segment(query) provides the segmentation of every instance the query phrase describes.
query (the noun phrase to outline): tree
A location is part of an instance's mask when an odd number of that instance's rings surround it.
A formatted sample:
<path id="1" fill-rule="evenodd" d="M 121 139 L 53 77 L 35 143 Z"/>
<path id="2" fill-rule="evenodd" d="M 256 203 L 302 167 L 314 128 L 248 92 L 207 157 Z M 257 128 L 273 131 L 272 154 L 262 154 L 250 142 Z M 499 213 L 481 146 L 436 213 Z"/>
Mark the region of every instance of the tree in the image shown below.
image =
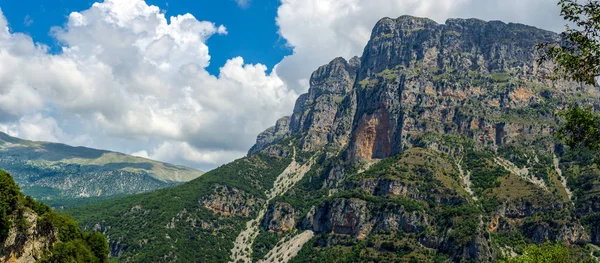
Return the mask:
<path id="1" fill-rule="evenodd" d="M 596 85 L 596 79 L 600 74 L 600 1 L 594 0 L 587 0 L 584 4 L 580 4 L 577 0 L 560 0 L 559 5 L 561 8 L 561 16 L 567 21 L 575 25 L 575 29 L 567 25 L 565 32 L 561 33 L 561 41 L 557 43 L 543 43 L 537 47 L 545 51 L 540 58 L 540 62 L 547 61 L 552 61 L 556 63 L 554 70 L 556 77 L 567 79 L 592 85 Z"/>
<path id="2" fill-rule="evenodd" d="M 543 43 L 538 45 L 539 49 L 543 51 L 539 62 L 551 61 L 555 63 L 554 71 L 555 77 L 576 81 L 584 84 L 595 85 L 600 74 L 600 0 L 588 0 L 583 3 L 573 0 L 560 0 L 558 4 L 561 8 L 561 16 L 567 21 L 571 23 L 574 27 L 567 26 L 565 31 L 561 35 L 561 41 L 557 43 Z M 591 108 L 582 109 L 577 105 L 571 105 L 568 110 L 559 113 L 558 115 L 564 117 L 566 122 L 559 130 L 557 134 L 567 145 L 573 148 L 577 147 L 588 148 L 596 153 L 600 153 L 600 117 L 593 112 Z"/>
<path id="3" fill-rule="evenodd" d="M 12 223 L 9 217 L 16 208 L 17 203 L 20 196 L 20 189 L 16 184 L 13 179 L 9 174 L 5 172 L 0 170 L 0 240 L 4 239 L 8 233 L 9 230 L 12 225 Z"/>
<path id="4" fill-rule="evenodd" d="M 525 248 L 522 255 L 510 259 L 503 263 L 567 263 L 576 262 L 576 261 L 569 249 L 559 244 L 546 243 L 542 245 L 530 245 Z"/>
<path id="5" fill-rule="evenodd" d="M 596 153 L 600 152 L 600 117 L 592 111 L 590 107 L 583 109 L 576 106 L 572 106 L 564 112 L 559 112 L 558 115 L 562 116 L 566 121 L 559 129 L 556 136 L 572 148 L 581 148 L 581 147 L 589 149 Z M 597 163 L 599 159 L 597 158 Z"/>

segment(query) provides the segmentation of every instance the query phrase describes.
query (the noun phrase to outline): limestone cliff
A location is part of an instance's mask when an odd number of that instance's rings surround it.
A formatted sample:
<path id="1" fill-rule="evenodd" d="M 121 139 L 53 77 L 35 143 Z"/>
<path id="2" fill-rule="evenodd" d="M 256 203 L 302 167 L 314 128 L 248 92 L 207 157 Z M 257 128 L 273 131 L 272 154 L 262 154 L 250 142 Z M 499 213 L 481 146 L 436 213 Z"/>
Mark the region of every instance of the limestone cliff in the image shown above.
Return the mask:
<path id="1" fill-rule="evenodd" d="M 206 262 L 492 262 L 522 253 L 524 246 L 552 241 L 567 245 L 579 260 L 588 261 L 600 243 L 600 171 L 594 163 L 591 153 L 565 147 L 552 135 L 561 122 L 552 112 L 572 103 L 600 108 L 598 88 L 547 78 L 553 64 L 537 64 L 536 44 L 557 39 L 557 34 L 525 25 L 473 19 L 451 19 L 441 24 L 425 18 L 403 16 L 396 19 L 384 18 L 376 24 L 362 55 L 351 59 L 336 58 L 311 74 L 309 91 L 298 98 L 291 116 L 279 119 L 275 125 L 259 135 L 248 156 L 218 168 L 186 184 L 160 191 L 69 211 L 88 229 L 100 228 L 111 240 L 111 254 L 116 261 L 153 262 L 201 261 Z"/>
<path id="2" fill-rule="evenodd" d="M 348 61 L 339 57 L 316 70 L 311 77 L 309 91 L 298 98 L 292 115 L 260 135 L 250 153 L 259 152 L 284 139 L 296 140 L 301 151 L 321 156 L 322 167 L 311 180 L 321 180 L 320 188 L 328 190 L 328 198 L 300 213 L 297 206 L 286 210 L 296 211 L 297 228 L 329 235 L 315 244 L 333 249 L 340 246 L 339 236 L 348 236 L 361 240 L 369 240 L 384 233 L 403 233 L 410 236 L 423 246 L 449 255 L 452 260 L 468 259 L 480 262 L 492 262 L 512 249 L 513 243 L 501 241 L 516 236 L 530 242 L 563 241 L 573 244 L 598 243 L 598 228 L 591 224 L 596 219 L 574 220 L 578 218 L 595 218 L 597 199 L 584 192 L 580 202 L 571 200 L 570 180 L 575 180 L 573 170 L 562 172 L 561 167 L 572 170 L 574 158 L 551 136 L 560 123 L 552 112 L 571 103 L 600 106 L 598 88 L 549 78 L 553 64 L 538 64 L 536 44 L 557 40 L 558 34 L 525 25 L 473 19 L 449 19 L 443 24 L 424 18 L 403 16 L 396 19 L 384 18 L 377 23 L 361 57 L 355 57 Z M 306 187 L 291 191 L 286 201 L 306 198 Z M 267 230 L 281 232 L 284 222 L 273 220 L 263 226 Z M 574 205 L 588 210 L 575 212 Z"/>

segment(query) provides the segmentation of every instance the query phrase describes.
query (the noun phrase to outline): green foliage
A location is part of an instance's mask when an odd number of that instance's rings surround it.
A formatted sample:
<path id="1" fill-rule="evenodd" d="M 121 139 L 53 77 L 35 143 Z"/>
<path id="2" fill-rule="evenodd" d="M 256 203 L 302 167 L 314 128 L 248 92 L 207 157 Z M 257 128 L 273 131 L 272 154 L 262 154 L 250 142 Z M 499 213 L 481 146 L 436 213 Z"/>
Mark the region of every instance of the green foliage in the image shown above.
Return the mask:
<path id="1" fill-rule="evenodd" d="M 58 230 L 59 235 L 59 239 L 64 242 L 80 239 L 83 237 L 80 229 L 76 222 L 69 216 L 65 215 L 61 215 L 54 212 L 42 214 L 38 221 L 38 228 L 48 232 L 54 229 Z"/>
<path id="2" fill-rule="evenodd" d="M 55 262 L 59 263 L 68 262 L 86 262 L 101 263 L 108 262 L 108 255 L 109 253 L 108 244 L 104 236 L 99 233 L 92 233 L 82 232 L 75 221 L 69 216 L 57 214 L 49 207 L 37 201 L 29 196 L 24 196 L 21 192 L 11 176 L 0 169 L 0 231 L 0 243 L 3 243 L 7 233 L 13 225 L 19 231 L 25 233 L 31 226 L 31 222 L 29 222 L 25 216 L 25 211 L 33 211 L 38 216 L 36 233 L 52 235 L 58 231 L 58 242 L 52 247 L 50 251 L 46 251 L 44 256 L 39 262 Z M 14 223 L 10 221 L 10 216 L 15 218 Z"/>
<path id="3" fill-rule="evenodd" d="M 576 262 L 575 258 L 570 250 L 566 247 L 560 244 L 545 243 L 541 245 L 530 245 L 525 248 L 522 255 L 503 261 L 503 263 L 569 263 Z"/>
<path id="4" fill-rule="evenodd" d="M 107 260 L 103 261 L 94 256 L 87 243 L 84 240 L 79 239 L 67 242 L 62 242 L 55 245 L 52 250 L 52 254 L 41 259 L 38 263 L 71 263 L 88 262 L 92 263 L 99 262 L 107 262 Z"/>
<path id="5" fill-rule="evenodd" d="M 591 108 L 587 108 L 583 109 L 574 105 L 565 111 L 558 114 L 565 119 L 565 123 L 560 128 L 556 136 L 563 141 L 569 146 L 573 148 L 584 148 L 589 149 L 597 153 L 600 151 L 600 116 L 594 113 Z"/>
<path id="6" fill-rule="evenodd" d="M 561 34 L 562 38 L 560 43 L 543 43 L 537 46 L 544 51 L 544 55 L 539 59 L 542 61 L 551 60 L 556 62 L 555 74 L 559 77 L 570 79 L 576 81 L 594 85 L 596 82 L 596 77 L 600 75 L 600 2 L 596 0 L 589 0 L 582 4 L 575 0 L 560 0 L 559 5 L 561 8 L 561 16 L 567 21 L 575 25 L 575 28 L 566 27 L 566 31 Z"/>
<path id="7" fill-rule="evenodd" d="M 265 256 L 271 249 L 275 247 L 279 239 L 279 237 L 277 233 L 266 231 L 261 228 L 259 233 L 254 242 L 252 248 L 252 252 L 253 262 L 257 262 Z"/>
<path id="8" fill-rule="evenodd" d="M 233 242 L 240 231 L 244 228 L 247 221 L 256 216 L 259 207 L 253 207 L 250 216 L 228 215 L 217 214 L 203 206 L 203 201 L 214 193 L 215 186 L 226 186 L 240 190 L 246 198 L 266 199 L 265 191 L 273 186 L 274 180 L 290 163 L 290 158 L 278 158 L 260 154 L 255 154 L 219 167 L 188 183 L 170 188 L 91 205 L 64 210 L 64 212 L 73 216 L 85 228 L 90 228 L 97 224 L 107 227 L 106 233 L 119 242 L 122 252 L 119 256 L 110 260 L 117 262 L 162 262 L 176 259 L 181 262 L 226 262 L 230 260 L 230 252 L 233 246 Z M 164 227 L 173 220 L 176 220 L 174 228 Z"/>
<path id="9" fill-rule="evenodd" d="M 471 172 L 471 180 L 473 185 L 473 189 L 478 196 L 481 196 L 485 190 L 499 186 L 498 178 L 508 175 L 508 171 L 493 162 L 493 154 L 486 152 L 468 151 L 465 157 L 465 162 L 468 168 Z"/>
<path id="10" fill-rule="evenodd" d="M 107 262 L 110 251 L 108 244 L 105 237 L 101 233 L 95 232 L 84 232 L 83 237 L 93 255 L 101 262 Z"/>
<path id="11" fill-rule="evenodd" d="M 5 172 L 0 170 L 0 240 L 5 238 L 9 230 L 12 225 L 12 223 L 9 217 L 13 212 L 16 209 L 17 203 L 21 194 L 19 188 L 16 184 L 13 179 L 9 174 Z"/>

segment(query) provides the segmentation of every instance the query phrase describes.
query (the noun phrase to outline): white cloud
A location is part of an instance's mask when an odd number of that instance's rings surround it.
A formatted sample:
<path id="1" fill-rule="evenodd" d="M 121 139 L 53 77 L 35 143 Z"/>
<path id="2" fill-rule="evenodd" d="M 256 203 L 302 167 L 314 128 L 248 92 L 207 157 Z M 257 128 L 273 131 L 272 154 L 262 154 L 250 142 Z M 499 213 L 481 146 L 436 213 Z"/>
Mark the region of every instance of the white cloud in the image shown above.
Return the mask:
<path id="1" fill-rule="evenodd" d="M 241 156 L 245 155 L 246 151 L 241 151 L 237 152 L 233 151 L 213 150 L 199 150 L 186 142 L 168 141 L 162 144 L 153 150 L 150 158 L 172 162 L 195 163 L 204 163 L 214 165 L 225 163 Z"/>
<path id="2" fill-rule="evenodd" d="M 232 58 L 222 67 L 219 76 L 210 75 L 205 69 L 211 63 L 206 40 L 216 34 L 227 34 L 226 27 L 205 21 L 199 21 L 190 14 L 175 16 L 167 20 L 157 7 L 148 5 L 142 0 L 107 0 L 102 3 L 96 3 L 88 10 L 71 14 L 65 27 L 52 28 L 52 32 L 64 47 L 61 55 L 49 55 L 47 47 L 34 44 L 29 36 L 0 30 L 0 121 L 16 135 L 29 139 L 59 141 L 135 153 L 165 161 L 184 162 L 196 167 L 209 168 L 244 154 L 254 141 L 255 136 L 279 117 L 289 112 L 297 94 L 287 89 L 274 71 L 268 75 L 266 66 L 245 64 L 242 58 Z M 3 30 L 7 25 L 5 18 L 0 15 L 0 26 Z"/>
<path id="3" fill-rule="evenodd" d="M 252 0 L 235 0 L 239 7 L 243 8 L 247 8 L 249 5 L 251 1 Z"/>
<path id="4" fill-rule="evenodd" d="M 131 153 L 131 155 L 144 158 L 149 158 L 149 155 L 147 151 L 146 150 L 142 150 L 140 151 L 139 151 Z"/>
<path id="5" fill-rule="evenodd" d="M 28 15 L 26 15 L 24 19 L 23 24 L 28 27 L 32 25 L 34 23 L 34 19 Z"/>

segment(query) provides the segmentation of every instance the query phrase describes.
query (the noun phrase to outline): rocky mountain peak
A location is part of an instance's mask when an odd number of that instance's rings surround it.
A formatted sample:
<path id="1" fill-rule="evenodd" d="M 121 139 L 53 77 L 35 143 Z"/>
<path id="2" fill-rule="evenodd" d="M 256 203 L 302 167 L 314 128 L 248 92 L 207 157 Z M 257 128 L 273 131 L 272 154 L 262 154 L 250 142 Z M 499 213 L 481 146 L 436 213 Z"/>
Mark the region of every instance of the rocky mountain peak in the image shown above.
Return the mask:
<path id="1" fill-rule="evenodd" d="M 410 16 L 402 16 L 395 19 L 383 18 L 376 25 L 361 57 L 355 57 L 348 61 L 343 58 L 337 58 L 316 70 L 311 76 L 309 92 L 298 97 L 292 116 L 284 121 L 286 125 L 271 128 L 260 135 L 251 152 L 256 152 L 287 136 L 298 136 L 304 151 L 316 150 L 326 145 L 339 150 L 345 149 L 348 160 L 363 161 L 385 158 L 399 153 L 421 142 L 421 137 L 428 133 L 439 134 L 459 134 L 471 137 L 486 147 L 494 147 L 516 140 L 516 133 L 551 134 L 551 128 L 513 118 L 512 112 L 544 101 L 551 97 L 556 99 L 571 91 L 573 86 L 561 81 L 552 82 L 543 78 L 552 65 L 537 65 L 536 60 L 536 43 L 551 41 L 557 37 L 555 33 L 520 24 L 474 19 L 449 19 L 442 25 L 430 19 Z M 538 112 L 549 120 L 553 118 L 549 111 Z M 539 87 L 547 86 L 543 97 Z M 595 93 L 588 88 L 585 92 Z"/>
<path id="2" fill-rule="evenodd" d="M 354 65 L 351 64 L 342 57 L 337 57 L 328 64 L 320 67 L 311 75 L 310 82 L 310 87 L 308 95 L 308 99 L 313 100 L 326 93 L 341 95 L 345 95 L 352 87 L 344 84 L 355 79 L 356 71 L 360 65 L 356 56 L 353 61 Z"/>
<path id="3" fill-rule="evenodd" d="M 445 24 L 439 24 L 430 19 L 407 16 L 402 16 L 396 19 L 384 18 L 377 23 L 373 31 L 371 38 L 364 51 L 360 79 L 374 75 L 386 69 L 397 67 L 423 67 L 448 70 L 454 69 L 473 70 L 484 72 L 492 72 L 496 70 L 505 70 L 519 66 L 527 65 L 531 68 L 534 64 L 535 44 L 542 42 L 548 42 L 558 37 L 555 33 L 524 25 L 511 23 L 507 24 L 499 21 L 486 22 L 478 19 L 448 19 Z"/>

